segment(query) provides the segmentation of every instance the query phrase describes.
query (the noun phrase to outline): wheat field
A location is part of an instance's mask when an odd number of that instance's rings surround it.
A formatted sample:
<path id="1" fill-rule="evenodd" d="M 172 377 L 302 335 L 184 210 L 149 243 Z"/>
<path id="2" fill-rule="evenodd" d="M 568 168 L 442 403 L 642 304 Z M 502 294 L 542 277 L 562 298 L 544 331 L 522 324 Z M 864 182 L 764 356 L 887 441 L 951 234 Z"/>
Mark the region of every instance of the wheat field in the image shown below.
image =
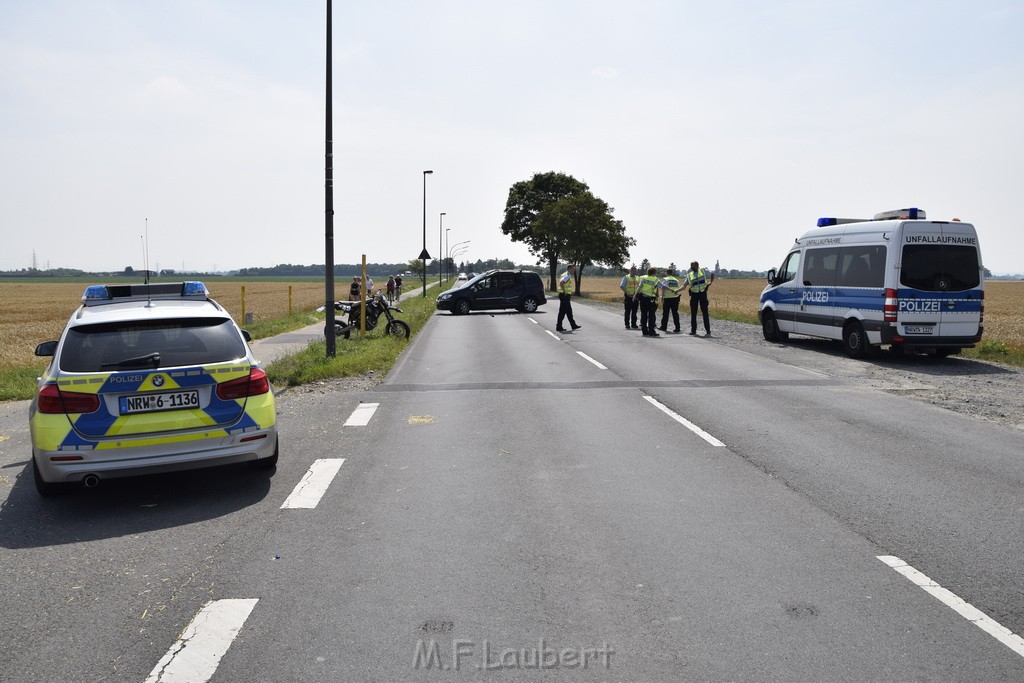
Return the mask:
<path id="1" fill-rule="evenodd" d="M 0 289 L 0 371 L 32 367 L 43 368 L 48 360 L 34 357 L 34 348 L 40 342 L 57 338 L 68 318 L 79 306 L 85 283 L 3 283 Z M 289 288 L 291 288 L 291 308 L 293 312 L 311 311 L 324 302 L 324 285 L 318 282 L 284 282 L 280 281 L 220 282 L 206 282 L 214 298 L 226 308 L 237 321 L 243 322 L 242 289 L 245 288 L 245 312 L 253 314 L 257 320 L 284 317 L 289 313 Z M 1001 342 L 1016 353 L 1024 353 L 1024 281 L 990 281 L 986 283 L 984 340 Z M 756 318 L 758 299 L 764 280 L 719 278 L 710 291 L 711 312 L 725 312 Z M 592 299 L 613 302 L 620 302 L 619 278 L 583 277 L 581 294 Z"/>

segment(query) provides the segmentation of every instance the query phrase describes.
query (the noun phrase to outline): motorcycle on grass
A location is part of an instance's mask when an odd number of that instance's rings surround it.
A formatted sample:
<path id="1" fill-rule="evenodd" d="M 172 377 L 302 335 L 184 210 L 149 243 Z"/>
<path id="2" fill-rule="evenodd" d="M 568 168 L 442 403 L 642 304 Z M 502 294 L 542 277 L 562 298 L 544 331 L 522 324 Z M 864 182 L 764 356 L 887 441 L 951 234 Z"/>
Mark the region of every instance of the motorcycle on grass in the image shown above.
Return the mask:
<path id="1" fill-rule="evenodd" d="M 366 331 L 373 331 L 379 323 L 383 323 L 385 333 L 400 339 L 408 339 L 412 333 L 410 327 L 406 322 L 396 319 L 392 312 L 402 313 L 401 309 L 387 301 L 382 292 L 377 290 L 366 303 Z M 335 335 L 348 339 L 352 331 L 358 331 L 360 325 L 361 303 L 357 301 L 351 302 L 339 302 L 334 303 L 335 310 L 347 315 L 347 323 L 335 321 Z"/>

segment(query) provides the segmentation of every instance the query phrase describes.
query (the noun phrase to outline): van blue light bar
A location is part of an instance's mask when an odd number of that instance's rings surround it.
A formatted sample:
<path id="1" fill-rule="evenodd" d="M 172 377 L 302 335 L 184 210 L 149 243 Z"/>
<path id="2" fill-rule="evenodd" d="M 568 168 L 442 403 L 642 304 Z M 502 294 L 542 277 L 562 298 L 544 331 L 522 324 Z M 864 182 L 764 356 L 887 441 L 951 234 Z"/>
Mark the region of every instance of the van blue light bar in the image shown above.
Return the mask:
<path id="1" fill-rule="evenodd" d="M 891 210 L 875 214 L 872 220 L 894 220 L 907 219 L 911 220 L 926 219 L 926 214 L 925 210 L 914 207 L 895 210 Z"/>
<path id="2" fill-rule="evenodd" d="M 817 227 L 828 227 L 843 224 L 865 222 L 866 219 L 852 218 L 820 217 L 817 222 Z"/>

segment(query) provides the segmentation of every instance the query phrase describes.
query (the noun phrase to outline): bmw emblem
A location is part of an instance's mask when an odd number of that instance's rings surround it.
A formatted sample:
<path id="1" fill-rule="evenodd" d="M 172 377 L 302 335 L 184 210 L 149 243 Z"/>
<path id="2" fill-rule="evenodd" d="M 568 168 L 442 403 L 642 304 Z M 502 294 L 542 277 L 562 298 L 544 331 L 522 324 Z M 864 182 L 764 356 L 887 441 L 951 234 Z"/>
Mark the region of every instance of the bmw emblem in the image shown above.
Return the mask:
<path id="1" fill-rule="evenodd" d="M 165 382 L 164 376 L 159 374 L 153 376 L 152 381 L 153 386 L 159 388 L 163 386 Z"/>

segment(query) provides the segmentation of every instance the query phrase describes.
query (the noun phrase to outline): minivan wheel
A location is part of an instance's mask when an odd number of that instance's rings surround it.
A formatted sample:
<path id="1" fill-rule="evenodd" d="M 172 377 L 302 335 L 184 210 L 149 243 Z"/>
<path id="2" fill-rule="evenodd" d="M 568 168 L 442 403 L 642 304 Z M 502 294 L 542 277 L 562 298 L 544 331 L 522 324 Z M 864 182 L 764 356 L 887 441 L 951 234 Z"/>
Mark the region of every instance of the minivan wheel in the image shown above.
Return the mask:
<path id="1" fill-rule="evenodd" d="M 844 350 L 849 357 L 857 359 L 867 356 L 868 344 L 866 334 L 862 325 L 858 320 L 852 320 L 844 326 L 843 333 L 843 342 Z"/>
<path id="2" fill-rule="evenodd" d="M 779 329 L 777 320 L 773 312 L 769 310 L 765 310 L 762 314 L 762 329 L 764 340 L 771 342 L 782 342 L 788 340 L 788 333 L 783 332 Z"/>
<path id="3" fill-rule="evenodd" d="M 523 299 L 521 310 L 527 313 L 531 313 L 536 312 L 538 308 L 538 304 L 537 299 L 531 296 L 529 296 Z"/>
<path id="4" fill-rule="evenodd" d="M 468 298 L 462 298 L 456 303 L 455 307 L 455 311 L 457 314 L 464 315 L 468 314 L 471 310 L 471 304 Z"/>

